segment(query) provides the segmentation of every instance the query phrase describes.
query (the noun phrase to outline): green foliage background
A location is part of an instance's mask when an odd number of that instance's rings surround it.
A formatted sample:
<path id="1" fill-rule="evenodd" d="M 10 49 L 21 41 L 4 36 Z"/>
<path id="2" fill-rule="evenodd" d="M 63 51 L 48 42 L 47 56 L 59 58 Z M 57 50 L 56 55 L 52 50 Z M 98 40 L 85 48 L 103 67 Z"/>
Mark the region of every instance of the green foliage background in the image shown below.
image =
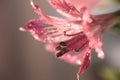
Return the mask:
<path id="1" fill-rule="evenodd" d="M 113 27 L 111 28 L 113 32 L 118 33 L 116 34 L 120 34 L 120 17 L 114 26 L 113 24 Z"/>
<path id="2" fill-rule="evenodd" d="M 120 16 L 116 23 L 117 24 L 113 25 L 113 27 L 111 29 L 114 33 L 119 34 L 120 34 Z M 119 4 L 120 4 L 120 0 L 113 0 L 115 1 Z"/>

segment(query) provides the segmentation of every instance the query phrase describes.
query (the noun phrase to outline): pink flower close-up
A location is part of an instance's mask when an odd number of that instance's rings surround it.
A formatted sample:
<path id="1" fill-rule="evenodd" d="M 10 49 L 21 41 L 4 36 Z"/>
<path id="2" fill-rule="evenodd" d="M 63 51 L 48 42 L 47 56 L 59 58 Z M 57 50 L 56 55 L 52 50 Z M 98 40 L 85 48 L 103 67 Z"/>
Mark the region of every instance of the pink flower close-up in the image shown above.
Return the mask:
<path id="1" fill-rule="evenodd" d="M 108 30 L 114 23 L 117 17 L 120 16 L 120 10 L 115 11 L 113 12 L 96 15 L 92 14 L 91 10 L 102 0 L 87 0 L 89 1 L 83 0 L 49 0 L 50 5 L 54 7 L 57 11 L 65 17 L 65 18 L 56 17 L 52 16 L 45 15 L 38 6 L 33 3 L 33 1 L 31 1 L 31 6 L 32 6 L 34 10 L 39 16 L 37 19 L 33 19 L 28 22 L 25 26 L 26 27 L 21 27 L 20 30 L 23 31 L 29 32 L 36 40 L 46 43 L 46 50 L 51 51 L 49 52 L 55 53 L 55 56 L 62 60 L 63 60 L 74 65 L 80 65 L 80 68 L 77 74 L 78 76 L 82 73 L 89 67 L 91 60 L 92 55 L 92 51 L 93 49 L 96 51 L 99 58 L 104 59 L 104 53 L 102 47 L 102 38 L 106 30 Z"/>

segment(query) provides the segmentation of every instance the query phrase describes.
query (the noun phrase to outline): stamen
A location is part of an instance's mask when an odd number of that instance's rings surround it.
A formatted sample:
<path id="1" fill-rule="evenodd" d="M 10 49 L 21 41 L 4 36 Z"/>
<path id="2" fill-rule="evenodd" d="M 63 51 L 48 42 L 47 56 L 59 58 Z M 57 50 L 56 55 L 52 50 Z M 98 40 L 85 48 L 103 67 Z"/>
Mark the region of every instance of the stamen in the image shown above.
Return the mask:
<path id="1" fill-rule="evenodd" d="M 57 46 L 56 49 L 58 51 L 62 49 L 62 47 L 61 46 Z"/>
<path id="2" fill-rule="evenodd" d="M 64 32 L 64 36 L 73 36 L 78 35 L 83 33 L 84 32 L 80 32 L 73 34 L 67 34 L 65 30 Z"/>
<path id="3" fill-rule="evenodd" d="M 56 57 L 60 57 L 61 56 L 68 52 L 68 51 L 70 51 L 65 48 L 64 47 L 61 51 L 56 54 Z"/>
<path id="4" fill-rule="evenodd" d="M 61 47 L 62 46 L 66 46 L 67 45 L 66 42 L 60 42 Z"/>

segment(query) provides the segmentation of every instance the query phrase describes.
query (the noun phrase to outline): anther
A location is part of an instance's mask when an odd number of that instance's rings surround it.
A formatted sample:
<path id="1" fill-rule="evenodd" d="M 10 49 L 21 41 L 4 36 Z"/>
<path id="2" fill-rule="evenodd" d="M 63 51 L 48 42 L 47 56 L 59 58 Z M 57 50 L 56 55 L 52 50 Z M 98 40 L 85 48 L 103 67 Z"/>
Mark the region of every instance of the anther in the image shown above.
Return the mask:
<path id="1" fill-rule="evenodd" d="M 64 42 L 60 42 L 61 47 L 62 46 L 66 46 L 66 43 Z"/>
<path id="2" fill-rule="evenodd" d="M 65 49 L 67 48 L 62 48 L 64 49 L 62 50 L 56 54 L 56 57 L 60 57 L 69 51 L 70 50 Z"/>
<path id="3" fill-rule="evenodd" d="M 77 48 L 74 49 L 75 52 L 79 52 L 79 49 Z"/>
<path id="4" fill-rule="evenodd" d="M 57 51 L 62 49 L 62 47 L 60 45 L 56 47 L 56 49 Z"/>

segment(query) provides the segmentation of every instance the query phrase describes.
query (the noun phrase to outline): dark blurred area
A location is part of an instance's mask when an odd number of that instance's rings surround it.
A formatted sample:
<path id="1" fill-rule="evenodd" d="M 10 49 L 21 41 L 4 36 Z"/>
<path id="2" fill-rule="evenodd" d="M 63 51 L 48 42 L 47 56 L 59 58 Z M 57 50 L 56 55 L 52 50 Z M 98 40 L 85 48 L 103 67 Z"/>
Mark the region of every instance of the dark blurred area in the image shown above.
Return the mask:
<path id="1" fill-rule="evenodd" d="M 80 67 L 71 65 L 63 61 L 59 60 L 52 55 L 44 49 L 44 44 L 35 40 L 27 33 L 26 33 L 19 31 L 19 27 L 20 27 L 26 24 L 30 19 L 39 17 L 33 12 L 33 10 L 29 4 L 29 0 L 0 0 L 0 80 L 76 80 L 76 75 L 78 68 Z M 111 72 L 111 68 L 117 70 L 116 74 L 120 74 L 120 62 L 119 64 L 120 58 L 120 35 L 117 35 L 110 32 L 109 32 L 105 34 L 103 42 L 104 42 L 104 48 L 103 46 L 106 56 L 107 57 L 103 60 L 98 59 L 96 55 L 97 54 L 93 54 L 92 63 L 90 68 L 82 75 L 81 76 L 81 80 L 106 80 L 103 75 L 102 77 L 101 74 L 106 72 L 100 72 L 102 68 L 104 70 L 104 66 L 108 68 Z M 34 2 L 38 4 L 45 13 L 50 15 L 59 16 L 59 14 L 57 14 L 53 8 L 48 5 L 47 0 L 34 0 Z M 108 79 L 110 80 L 120 80 L 120 77 L 119 79 L 115 79 Z"/>

